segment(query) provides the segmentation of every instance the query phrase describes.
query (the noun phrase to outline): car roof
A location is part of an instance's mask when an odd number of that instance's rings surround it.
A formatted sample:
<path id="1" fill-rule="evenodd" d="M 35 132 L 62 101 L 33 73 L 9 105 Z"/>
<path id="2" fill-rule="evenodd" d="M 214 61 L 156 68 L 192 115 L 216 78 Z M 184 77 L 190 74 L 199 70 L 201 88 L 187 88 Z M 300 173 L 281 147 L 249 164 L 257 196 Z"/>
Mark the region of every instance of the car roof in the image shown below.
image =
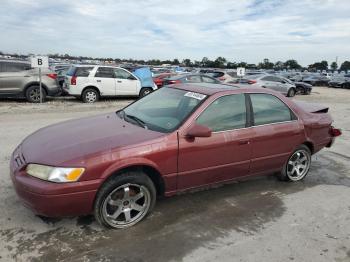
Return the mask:
<path id="1" fill-rule="evenodd" d="M 247 92 L 252 93 L 252 92 L 265 93 L 276 93 L 275 91 L 261 88 L 248 87 L 244 86 L 236 85 L 221 84 L 201 83 L 188 83 L 184 84 L 175 84 L 168 87 L 170 88 L 174 88 L 191 92 L 194 92 L 210 96 L 219 93 L 224 93 L 230 91 L 231 91 L 235 93 L 243 93 Z"/>
<path id="2" fill-rule="evenodd" d="M 187 73 L 183 73 L 185 74 L 180 74 L 172 77 L 168 79 L 171 80 L 176 80 L 180 79 L 184 77 L 193 76 L 209 76 L 205 74 L 197 74 Z"/>

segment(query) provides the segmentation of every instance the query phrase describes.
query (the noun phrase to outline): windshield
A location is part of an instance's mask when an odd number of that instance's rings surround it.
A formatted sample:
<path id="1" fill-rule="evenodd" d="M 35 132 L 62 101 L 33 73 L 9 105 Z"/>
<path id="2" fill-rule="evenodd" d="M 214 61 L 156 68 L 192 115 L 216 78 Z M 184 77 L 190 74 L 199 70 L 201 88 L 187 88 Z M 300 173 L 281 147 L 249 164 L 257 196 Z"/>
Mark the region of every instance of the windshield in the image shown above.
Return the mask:
<path id="1" fill-rule="evenodd" d="M 206 98 L 207 96 L 202 94 L 171 88 L 164 87 L 135 102 L 123 110 L 117 112 L 119 117 L 129 122 L 151 130 L 166 133 L 171 132 L 177 128 Z"/>

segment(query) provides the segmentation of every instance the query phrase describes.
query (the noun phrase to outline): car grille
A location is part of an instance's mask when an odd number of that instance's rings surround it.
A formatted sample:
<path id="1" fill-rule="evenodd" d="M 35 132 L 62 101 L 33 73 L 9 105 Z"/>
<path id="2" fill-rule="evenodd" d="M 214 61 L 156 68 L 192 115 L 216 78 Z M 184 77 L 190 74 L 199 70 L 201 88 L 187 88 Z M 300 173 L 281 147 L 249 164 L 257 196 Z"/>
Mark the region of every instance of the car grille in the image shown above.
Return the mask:
<path id="1" fill-rule="evenodd" d="M 13 160 L 16 168 L 19 169 L 26 165 L 26 161 L 24 156 L 21 151 L 21 147 L 19 147 L 21 146 L 17 147 L 13 154 Z"/>

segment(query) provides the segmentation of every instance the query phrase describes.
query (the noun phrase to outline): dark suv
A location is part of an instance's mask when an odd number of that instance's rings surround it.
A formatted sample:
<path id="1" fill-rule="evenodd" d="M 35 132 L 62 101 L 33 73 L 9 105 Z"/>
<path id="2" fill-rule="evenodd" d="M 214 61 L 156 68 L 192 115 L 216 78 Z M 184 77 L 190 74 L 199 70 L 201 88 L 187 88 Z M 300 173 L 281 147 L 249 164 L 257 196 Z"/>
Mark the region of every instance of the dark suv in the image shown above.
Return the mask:
<path id="1" fill-rule="evenodd" d="M 40 98 L 39 77 L 38 70 L 32 69 L 30 63 L 26 61 L 0 60 L 0 97 L 24 97 L 30 102 L 36 103 L 40 102 Z M 57 81 L 57 74 L 54 72 L 47 69 L 42 69 L 42 81 L 43 101 L 45 101 L 46 96 L 55 96 L 59 94 L 60 90 Z"/>

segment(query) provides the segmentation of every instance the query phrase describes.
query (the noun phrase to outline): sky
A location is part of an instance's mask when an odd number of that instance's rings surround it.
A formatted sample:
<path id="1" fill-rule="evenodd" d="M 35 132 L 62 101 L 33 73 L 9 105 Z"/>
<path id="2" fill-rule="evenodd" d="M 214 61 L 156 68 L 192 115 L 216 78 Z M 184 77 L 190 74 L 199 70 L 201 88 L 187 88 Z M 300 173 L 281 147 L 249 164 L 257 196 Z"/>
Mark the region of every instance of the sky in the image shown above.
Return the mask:
<path id="1" fill-rule="evenodd" d="M 82 0 L 0 0 L 0 51 L 25 54 L 32 53 L 37 54 L 60 53 L 81 56 L 144 59 L 185 59 L 200 60 L 205 56 L 211 59 L 222 56 L 231 61 L 257 63 L 268 57 L 272 62 L 295 59 L 303 66 L 326 59 L 330 64 L 338 55 L 338 64 L 345 60 L 350 60 L 350 0 L 344 0 L 207 0 L 102 0 L 98 1 Z"/>

